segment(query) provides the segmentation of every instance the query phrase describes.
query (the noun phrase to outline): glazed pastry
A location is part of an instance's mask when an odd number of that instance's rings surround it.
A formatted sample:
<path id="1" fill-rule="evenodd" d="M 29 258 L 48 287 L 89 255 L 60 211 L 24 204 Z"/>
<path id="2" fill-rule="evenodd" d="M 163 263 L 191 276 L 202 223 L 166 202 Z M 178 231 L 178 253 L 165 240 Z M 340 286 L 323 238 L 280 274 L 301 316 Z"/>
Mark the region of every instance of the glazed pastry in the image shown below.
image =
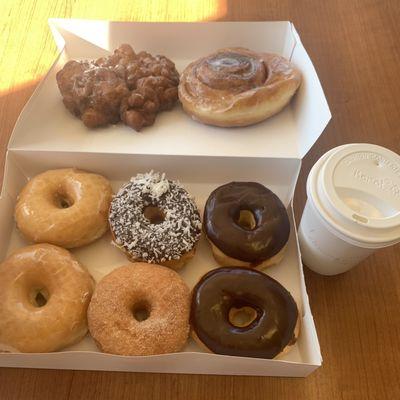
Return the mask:
<path id="1" fill-rule="evenodd" d="M 153 124 L 157 114 L 161 111 L 171 109 L 178 99 L 177 88 L 179 81 L 179 75 L 173 62 L 166 57 L 158 55 L 154 56 L 144 51 L 136 54 L 130 45 L 124 44 L 114 51 L 112 55 L 91 61 L 69 61 L 56 75 L 57 83 L 62 96 L 64 104 L 71 113 L 80 118 L 87 127 L 92 128 L 117 123 L 121 120 L 129 126 L 138 131 L 144 127 Z"/>
<path id="2" fill-rule="evenodd" d="M 212 192 L 206 203 L 204 214 L 204 228 L 208 239 L 212 247 L 213 254 L 217 262 L 223 266 L 239 266 L 252 267 L 260 269 L 279 263 L 283 257 L 290 232 L 290 223 L 285 207 L 277 196 L 271 191 L 259 183 L 251 182 L 232 182 L 219 187 Z"/>
<path id="3" fill-rule="evenodd" d="M 163 266 L 140 263 L 136 263 L 120 267 L 116 269 L 102 279 L 97 285 L 88 310 L 88 321 L 90 333 L 101 351 L 108 353 L 123 355 L 146 355 L 170 353 L 180 351 L 187 341 L 189 330 L 190 291 L 186 284 L 177 273 Z"/>
<path id="4" fill-rule="evenodd" d="M 186 67 L 181 76 L 179 87 L 179 98 L 182 104 L 184 111 L 195 119 L 203 123 L 223 127 L 232 127 L 252 125 L 261 121 L 279 112 L 290 100 L 300 85 L 301 75 L 298 69 L 290 62 L 279 55 L 266 53 L 257 53 L 247 49 L 238 47 L 221 49 L 214 53 L 193 62 Z"/>
<path id="5" fill-rule="evenodd" d="M 17 227 L 28 240 L 38 243 L 49 243 L 66 248 L 74 248 L 88 244 L 101 237 L 108 229 L 107 216 L 112 194 L 112 189 L 108 180 L 102 176 L 76 169 L 64 169 L 50 170 L 36 176 L 28 182 L 19 195 L 16 206 L 15 215 Z"/>
<path id="6" fill-rule="evenodd" d="M 7 352 L 35 352 L 39 353 L 56 351 L 81 340 L 87 332 L 86 315 L 94 284 L 93 280 L 89 274 L 67 250 L 48 244 L 39 244 L 23 248 L 15 252 L 0 265 L 0 351 Z"/>
<path id="7" fill-rule="evenodd" d="M 195 203 L 187 191 L 177 182 L 169 180 L 163 174 L 151 172 L 143 174 L 139 174 L 132 178 L 129 183 L 123 186 L 112 200 L 109 215 L 110 228 L 116 245 L 123 250 L 131 261 L 141 261 L 158 264 L 178 269 L 194 256 L 195 248 L 201 234 L 201 224 L 199 212 Z"/>
<path id="8" fill-rule="evenodd" d="M 212 270 L 202 277 L 193 289 L 190 320 L 194 339 L 209 351 L 220 354 L 235 356 L 264 358 L 271 359 L 288 351 L 296 341 L 299 333 L 300 325 L 299 313 L 296 303 L 290 294 L 283 286 L 273 279 L 259 271 L 246 268 L 233 268 L 227 267 Z"/>

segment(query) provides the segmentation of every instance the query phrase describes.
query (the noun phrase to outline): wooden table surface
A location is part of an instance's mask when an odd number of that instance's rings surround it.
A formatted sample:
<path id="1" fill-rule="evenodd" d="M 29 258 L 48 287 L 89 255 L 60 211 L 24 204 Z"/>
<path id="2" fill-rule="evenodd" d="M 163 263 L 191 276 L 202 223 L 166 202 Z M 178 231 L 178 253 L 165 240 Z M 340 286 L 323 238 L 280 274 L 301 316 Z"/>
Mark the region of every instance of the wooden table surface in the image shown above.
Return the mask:
<path id="1" fill-rule="evenodd" d="M 305 201 L 305 181 L 309 170 L 321 154 L 337 145 L 353 142 L 378 143 L 400 154 L 400 1 L 347 0 L 325 1 L 314 0 L 226 1 L 222 0 L 120 1 L 80 1 L 2 0 L 0 43 L 0 161 L 2 166 L 9 135 L 22 108 L 40 79 L 53 62 L 56 51 L 47 23 L 49 17 L 150 21 L 243 20 L 290 20 L 294 23 L 317 70 L 333 114 L 332 121 L 304 161 L 295 197 L 295 205 L 298 221 Z M 307 287 L 324 360 L 323 366 L 307 378 L 230 377 L 127 373 L 8 369 L 0 369 L 0 399 L 118 399 L 125 398 L 148 399 L 276 399 L 400 399 L 400 374 L 400 246 L 379 251 L 350 272 L 336 277 L 322 277 L 305 269 Z"/>

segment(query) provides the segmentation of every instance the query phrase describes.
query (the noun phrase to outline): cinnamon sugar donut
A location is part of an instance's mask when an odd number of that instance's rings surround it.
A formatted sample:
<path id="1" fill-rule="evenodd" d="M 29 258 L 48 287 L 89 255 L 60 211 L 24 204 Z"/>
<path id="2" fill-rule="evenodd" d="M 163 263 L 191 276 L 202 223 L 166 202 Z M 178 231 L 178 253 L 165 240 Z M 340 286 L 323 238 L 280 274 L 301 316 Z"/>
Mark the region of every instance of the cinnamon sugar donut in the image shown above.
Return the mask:
<path id="1" fill-rule="evenodd" d="M 93 280 L 89 274 L 67 250 L 48 244 L 38 244 L 19 249 L 4 261 L 0 266 L 0 351 L 15 352 L 52 352 L 77 342 L 84 337 L 87 331 L 86 314 L 94 284 Z"/>
<path id="2" fill-rule="evenodd" d="M 90 332 L 101 351 L 121 355 L 146 355 L 170 353 L 180 351 L 186 342 L 189 331 L 190 290 L 180 276 L 175 272 L 163 266 L 140 263 L 134 263 L 117 268 L 101 280 L 97 285 L 88 310 L 88 323 Z"/>
<path id="3" fill-rule="evenodd" d="M 72 168 L 64 169 L 49 170 L 36 176 L 28 182 L 19 195 L 16 206 L 15 215 L 17 226 L 26 238 L 37 243 L 49 243 L 66 248 L 74 248 L 90 243 L 103 235 L 108 229 L 107 216 L 112 194 L 111 184 L 103 176 Z"/>
<path id="4" fill-rule="evenodd" d="M 263 53 L 257 53 L 247 49 L 238 47 L 222 49 L 208 56 L 198 59 L 187 66 L 181 76 L 178 92 L 184 111 L 195 119 L 207 124 L 225 127 L 245 126 L 257 123 L 279 112 L 290 100 L 300 85 L 301 75 L 298 69 L 290 62 L 283 57 L 275 54 Z"/>
<path id="5" fill-rule="evenodd" d="M 138 174 L 119 190 L 112 200 L 109 215 L 110 228 L 114 238 L 114 243 L 125 252 L 131 261 L 141 261 L 163 265 L 171 268 L 178 269 L 194 256 L 195 248 L 201 234 L 201 224 L 199 212 L 195 203 L 190 195 L 178 182 L 169 180 L 163 174 L 151 172 L 143 174 Z"/>

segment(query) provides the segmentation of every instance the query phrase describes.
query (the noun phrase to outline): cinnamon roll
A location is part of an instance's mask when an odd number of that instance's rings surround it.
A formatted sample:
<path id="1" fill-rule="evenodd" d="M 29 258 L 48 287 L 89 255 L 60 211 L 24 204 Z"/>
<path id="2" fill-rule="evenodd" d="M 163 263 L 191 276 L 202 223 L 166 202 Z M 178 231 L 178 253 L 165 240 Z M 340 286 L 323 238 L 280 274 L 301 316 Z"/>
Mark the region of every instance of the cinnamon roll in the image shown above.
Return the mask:
<path id="1" fill-rule="evenodd" d="M 275 54 L 263 53 L 257 53 L 247 49 L 238 47 L 222 49 L 208 56 L 198 59 L 187 66 L 181 76 L 179 87 L 179 97 L 185 111 L 194 119 L 207 124 L 224 127 L 248 126 L 257 123 L 277 113 L 287 105 L 301 83 L 301 73 L 294 65 L 283 57 Z"/>

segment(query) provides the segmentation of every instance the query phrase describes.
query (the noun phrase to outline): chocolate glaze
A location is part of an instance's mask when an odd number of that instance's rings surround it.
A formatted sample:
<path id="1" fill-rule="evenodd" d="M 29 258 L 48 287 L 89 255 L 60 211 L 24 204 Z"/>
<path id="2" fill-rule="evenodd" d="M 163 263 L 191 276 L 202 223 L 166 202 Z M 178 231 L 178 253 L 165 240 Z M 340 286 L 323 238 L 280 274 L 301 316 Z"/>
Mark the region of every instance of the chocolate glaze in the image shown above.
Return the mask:
<path id="1" fill-rule="evenodd" d="M 231 267 L 225 267 L 213 270 L 203 276 L 193 289 L 190 318 L 192 327 L 197 336 L 204 345 L 214 353 L 237 356 L 264 358 L 272 359 L 281 352 L 287 345 L 295 342 L 294 330 L 298 319 L 298 311 L 296 303 L 288 291 L 275 280 L 259 271 L 247 268 Z M 228 316 L 231 307 L 240 308 L 245 306 L 251 307 L 257 311 L 257 318 L 246 327 L 236 327 L 230 323 Z"/>
<path id="2" fill-rule="evenodd" d="M 259 183 L 251 182 L 232 182 L 219 187 L 213 191 L 207 201 L 204 214 L 205 229 L 207 236 L 215 246 L 219 248 L 223 253 L 238 260 L 249 262 L 256 265 L 276 255 L 288 241 L 290 230 L 290 225 L 286 209 L 278 197 L 271 191 Z M 237 223 L 241 209 L 252 211 L 256 221 L 256 226 L 253 230 L 244 228 Z"/>

